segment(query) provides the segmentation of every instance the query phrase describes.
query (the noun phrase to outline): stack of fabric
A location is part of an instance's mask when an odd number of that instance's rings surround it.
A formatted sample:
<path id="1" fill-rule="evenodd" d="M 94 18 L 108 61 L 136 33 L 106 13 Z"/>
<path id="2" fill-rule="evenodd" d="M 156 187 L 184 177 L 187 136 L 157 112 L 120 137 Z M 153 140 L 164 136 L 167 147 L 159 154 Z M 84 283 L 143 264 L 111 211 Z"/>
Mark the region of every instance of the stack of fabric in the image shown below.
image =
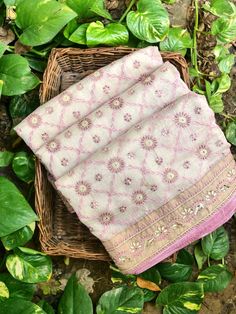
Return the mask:
<path id="1" fill-rule="evenodd" d="M 236 166 L 230 151 L 230 146 L 215 121 L 214 115 L 204 97 L 191 92 L 181 78 L 176 68 L 168 62 L 163 63 L 157 47 L 149 47 L 137 51 L 97 71 L 74 85 L 36 110 L 16 127 L 17 132 L 31 148 L 52 175 L 54 185 L 77 214 L 78 218 L 100 239 L 119 268 L 125 273 L 141 273 L 185 246 L 211 232 L 227 221 L 234 214 L 236 207 Z"/>

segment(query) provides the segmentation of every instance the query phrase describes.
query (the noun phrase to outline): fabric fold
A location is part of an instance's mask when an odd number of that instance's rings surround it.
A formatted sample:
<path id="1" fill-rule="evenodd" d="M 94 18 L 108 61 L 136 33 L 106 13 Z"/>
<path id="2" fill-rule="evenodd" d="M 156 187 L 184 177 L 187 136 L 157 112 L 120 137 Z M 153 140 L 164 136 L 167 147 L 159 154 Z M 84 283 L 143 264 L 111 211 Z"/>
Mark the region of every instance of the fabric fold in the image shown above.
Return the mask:
<path id="1" fill-rule="evenodd" d="M 229 219 L 235 211 L 236 175 L 235 163 L 230 152 L 230 146 L 225 139 L 223 132 L 217 125 L 212 111 L 207 104 L 205 97 L 190 92 L 175 101 L 159 112 L 138 124 L 109 144 L 92 155 L 55 183 L 58 189 L 74 209 L 81 221 L 90 228 L 91 232 L 100 239 L 119 268 L 125 273 L 139 273 L 172 254 L 192 241 L 200 238 Z M 220 217 L 223 212 L 225 217 Z M 205 228 L 208 223 L 209 229 Z"/>
<path id="2" fill-rule="evenodd" d="M 92 74 L 86 77 L 46 103 L 39 107 L 18 125 L 14 128 L 17 133 L 34 152 L 62 131 L 97 108 L 102 104 L 129 88 L 139 80 L 140 76 L 151 73 L 163 63 L 161 56 L 157 47 L 151 46 L 146 48 L 138 50 L 96 71 Z"/>
<path id="3" fill-rule="evenodd" d="M 58 135 L 51 141 L 39 149 L 36 154 L 53 176 L 57 179 L 65 174 L 100 148 L 105 146 L 110 142 L 129 129 L 135 124 L 143 120 L 155 112 L 160 110 L 173 101 L 189 92 L 187 85 L 183 82 L 177 69 L 171 63 L 167 62 L 149 75 L 145 74 L 141 75 L 138 83 L 137 83 L 127 90 L 107 102 L 81 120 Z"/>

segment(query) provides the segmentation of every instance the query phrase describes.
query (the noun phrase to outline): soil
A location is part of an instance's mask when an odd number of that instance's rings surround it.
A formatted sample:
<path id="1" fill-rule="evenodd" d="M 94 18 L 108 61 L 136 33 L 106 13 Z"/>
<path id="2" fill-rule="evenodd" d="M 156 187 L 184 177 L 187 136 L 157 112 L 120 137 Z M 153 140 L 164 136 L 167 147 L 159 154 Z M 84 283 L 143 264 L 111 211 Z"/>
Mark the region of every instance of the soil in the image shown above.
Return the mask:
<path id="1" fill-rule="evenodd" d="M 56 293 L 65 286 L 66 281 L 70 274 L 79 270 L 84 269 L 90 272 L 88 279 L 89 284 L 92 284 L 93 291 L 91 295 L 94 302 L 97 302 L 102 293 L 112 288 L 109 264 L 104 262 L 89 261 L 72 259 L 69 260 L 69 264 L 64 262 L 64 258 L 53 258 L 54 262 L 54 273 L 51 290 L 55 289 Z M 229 232 L 231 245 L 230 252 L 225 261 L 231 271 L 235 275 L 230 284 L 223 292 L 215 294 L 207 294 L 199 314 L 236 314 L 236 251 L 236 226 L 235 217 L 225 225 Z M 175 4 L 167 6 L 170 16 L 172 25 L 184 27 L 192 27 L 192 23 L 193 11 L 191 5 L 191 0 L 177 0 Z M 2 99 L 0 109 L 0 150 L 9 145 L 9 133 L 11 125 L 7 112 L 7 105 Z M 231 72 L 232 81 L 232 85 L 230 90 L 224 95 L 225 111 L 231 114 L 236 114 L 236 97 L 235 93 L 236 87 L 236 66 Z M 115 19 L 120 16 L 125 9 L 128 1 L 124 0 L 106 0 L 106 5 Z M 209 71 L 215 70 L 209 50 L 212 48 L 213 43 L 205 38 L 203 41 L 205 44 L 201 46 L 201 54 L 205 59 L 203 66 L 209 67 Z M 142 314 L 161 314 L 161 310 L 157 309 L 153 303 L 147 303 Z M 56 304 L 61 293 L 56 296 L 48 296 L 50 303 Z M 235 52 L 235 47 L 232 47 L 232 52 Z M 42 295 L 42 286 L 39 291 Z"/>

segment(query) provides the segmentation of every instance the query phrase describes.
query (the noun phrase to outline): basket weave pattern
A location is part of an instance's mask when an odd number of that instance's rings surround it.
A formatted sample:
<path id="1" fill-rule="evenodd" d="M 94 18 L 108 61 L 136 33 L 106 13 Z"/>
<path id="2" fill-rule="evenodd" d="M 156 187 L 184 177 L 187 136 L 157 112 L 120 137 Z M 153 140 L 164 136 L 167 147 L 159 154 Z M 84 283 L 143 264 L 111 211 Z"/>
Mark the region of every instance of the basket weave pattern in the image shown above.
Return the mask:
<path id="1" fill-rule="evenodd" d="M 69 213 L 61 198 L 48 180 L 47 173 L 43 166 L 37 160 L 36 167 L 35 189 L 36 191 L 36 210 L 39 216 L 40 241 L 43 251 L 49 255 L 62 255 L 93 260 L 98 260 L 109 261 L 110 257 L 99 240 L 91 234 L 87 227 L 85 226 L 77 219 L 76 214 Z M 44 103 L 54 97 L 73 84 L 98 69 L 130 53 L 136 49 L 132 48 L 116 47 L 118 48 L 103 48 L 81 49 L 75 48 L 57 49 L 53 49 L 49 58 L 47 68 L 44 74 L 43 81 L 40 91 L 40 102 Z M 176 53 L 162 53 L 163 61 L 169 61 L 177 67 L 184 81 L 189 85 L 189 80 L 187 64 L 184 58 L 180 55 Z"/>

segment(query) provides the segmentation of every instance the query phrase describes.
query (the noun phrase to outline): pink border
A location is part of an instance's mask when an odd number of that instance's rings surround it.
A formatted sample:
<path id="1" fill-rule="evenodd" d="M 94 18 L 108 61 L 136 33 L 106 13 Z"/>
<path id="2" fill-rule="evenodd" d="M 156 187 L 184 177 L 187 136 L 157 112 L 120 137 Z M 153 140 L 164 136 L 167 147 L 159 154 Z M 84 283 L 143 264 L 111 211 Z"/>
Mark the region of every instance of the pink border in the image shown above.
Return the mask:
<path id="1" fill-rule="evenodd" d="M 137 267 L 133 269 L 130 273 L 135 274 L 139 274 L 150 268 L 156 264 L 162 261 L 177 251 L 185 247 L 191 243 L 199 239 L 212 232 L 226 222 L 232 217 L 236 210 L 236 194 L 234 194 L 226 204 L 221 207 L 218 211 L 200 225 L 195 227 L 185 235 L 170 246 L 147 261 L 143 262 Z"/>

